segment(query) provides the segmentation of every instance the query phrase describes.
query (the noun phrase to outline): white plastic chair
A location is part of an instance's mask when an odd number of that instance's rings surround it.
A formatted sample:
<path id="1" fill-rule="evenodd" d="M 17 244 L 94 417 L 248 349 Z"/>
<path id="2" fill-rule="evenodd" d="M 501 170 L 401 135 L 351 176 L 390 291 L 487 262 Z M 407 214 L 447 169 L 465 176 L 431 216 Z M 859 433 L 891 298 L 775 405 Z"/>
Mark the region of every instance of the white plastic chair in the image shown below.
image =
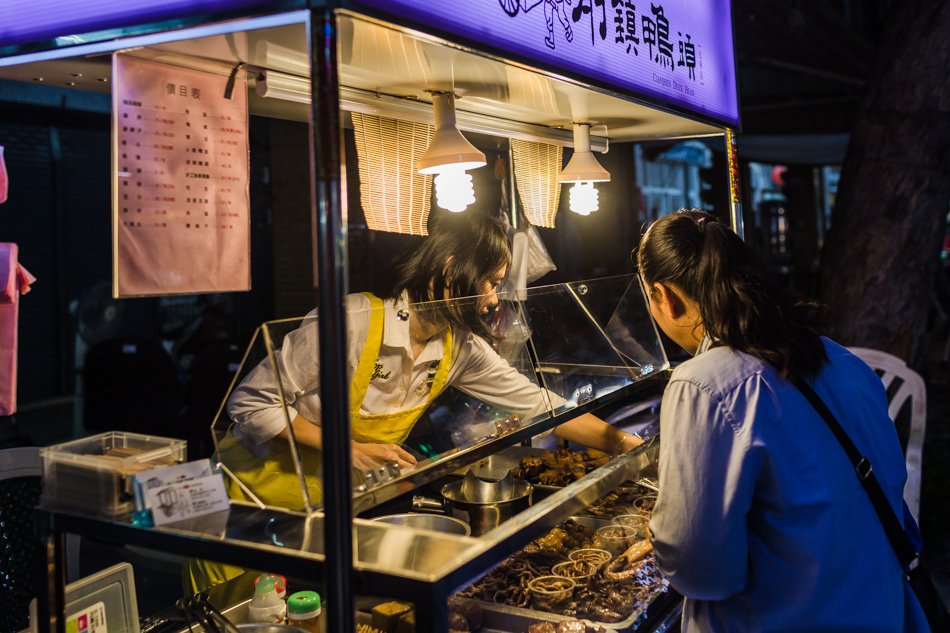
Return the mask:
<path id="1" fill-rule="evenodd" d="M 911 402 L 911 421 L 905 456 L 907 478 L 904 489 L 904 499 L 915 519 L 919 521 L 922 455 L 926 424 L 926 388 L 922 377 L 908 366 L 902 359 L 882 351 L 857 347 L 847 348 L 882 376 L 880 376 L 885 388 L 889 391 L 896 378 L 901 381 L 896 391 L 889 398 L 889 416 L 895 421 L 901 409 L 909 398 Z"/>

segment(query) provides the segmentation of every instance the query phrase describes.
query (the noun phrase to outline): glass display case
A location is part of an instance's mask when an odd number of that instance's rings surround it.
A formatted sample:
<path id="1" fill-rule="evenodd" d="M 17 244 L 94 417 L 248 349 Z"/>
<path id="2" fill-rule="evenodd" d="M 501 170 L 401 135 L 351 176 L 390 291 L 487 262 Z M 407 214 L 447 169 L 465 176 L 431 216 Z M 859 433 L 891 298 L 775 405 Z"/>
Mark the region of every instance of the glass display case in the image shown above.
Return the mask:
<path id="1" fill-rule="evenodd" d="M 486 296 L 409 304 L 404 297 L 382 301 L 362 294 L 348 297 L 347 379 L 350 386 L 351 428 L 353 442 L 401 446 L 416 464 L 377 461 L 360 464 L 354 451 L 354 492 L 357 511 L 366 510 L 444 475 L 446 462 L 454 466 L 475 459 L 503 436 L 526 438 L 546 432 L 586 405 L 599 402 L 668 368 L 668 363 L 636 276 L 628 275 L 580 282 L 536 287 L 497 296 L 497 303 Z M 230 480 L 232 498 L 297 511 L 315 511 L 323 508 L 320 439 L 322 407 L 317 362 L 317 310 L 304 317 L 264 323 L 257 331 L 212 426 L 219 461 Z M 409 347 L 410 331 L 417 326 L 433 333 L 415 357 Z M 482 335 L 457 327 L 447 327 L 454 315 L 457 320 L 470 314 L 483 329 Z"/>

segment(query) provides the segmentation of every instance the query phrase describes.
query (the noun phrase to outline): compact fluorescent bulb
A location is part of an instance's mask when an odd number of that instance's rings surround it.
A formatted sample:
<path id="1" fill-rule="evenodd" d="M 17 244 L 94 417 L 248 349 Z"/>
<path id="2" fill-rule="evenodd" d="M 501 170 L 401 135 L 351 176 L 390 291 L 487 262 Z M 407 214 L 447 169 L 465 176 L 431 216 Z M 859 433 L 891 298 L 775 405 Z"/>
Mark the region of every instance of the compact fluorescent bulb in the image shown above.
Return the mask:
<path id="1" fill-rule="evenodd" d="M 592 183 L 610 181 L 610 173 L 601 166 L 590 150 L 590 123 L 577 123 L 573 125 L 574 135 L 574 152 L 570 160 L 559 175 L 559 183 L 575 183 L 570 192 L 570 210 L 585 216 L 599 209 L 598 192 Z"/>
<path id="2" fill-rule="evenodd" d="M 465 138 L 457 128 L 454 104 L 455 96 L 451 93 L 433 93 L 433 110 L 436 130 L 432 141 L 419 161 L 418 173 L 436 176 L 434 184 L 438 206 L 453 212 L 460 212 L 476 201 L 471 177 L 465 171 L 486 165 L 485 156 Z"/>

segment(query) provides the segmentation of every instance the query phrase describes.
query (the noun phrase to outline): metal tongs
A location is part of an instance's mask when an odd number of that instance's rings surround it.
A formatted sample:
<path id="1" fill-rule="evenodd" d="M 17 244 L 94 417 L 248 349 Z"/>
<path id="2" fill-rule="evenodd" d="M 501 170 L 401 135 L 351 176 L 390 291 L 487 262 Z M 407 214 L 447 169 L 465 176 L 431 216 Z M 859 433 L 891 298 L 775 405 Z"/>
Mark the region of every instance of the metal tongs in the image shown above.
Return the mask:
<path id="1" fill-rule="evenodd" d="M 191 597 L 179 599 L 176 604 L 183 613 L 190 633 L 195 633 L 191 623 L 197 625 L 207 633 L 240 633 L 237 627 L 224 614 L 211 604 L 207 593 L 201 592 Z"/>

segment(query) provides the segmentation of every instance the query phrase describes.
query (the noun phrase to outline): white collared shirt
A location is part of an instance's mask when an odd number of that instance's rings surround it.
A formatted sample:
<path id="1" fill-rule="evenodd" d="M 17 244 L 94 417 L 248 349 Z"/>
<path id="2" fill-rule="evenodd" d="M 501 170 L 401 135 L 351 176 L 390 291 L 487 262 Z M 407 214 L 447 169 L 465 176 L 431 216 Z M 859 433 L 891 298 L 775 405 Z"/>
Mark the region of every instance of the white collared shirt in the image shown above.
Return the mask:
<path id="1" fill-rule="evenodd" d="M 360 410 L 364 414 L 393 413 L 424 405 L 429 397 L 430 368 L 437 366 L 443 355 L 444 342 L 441 334 L 430 339 L 417 357 L 413 358 L 409 330 L 409 320 L 400 318 L 399 313 L 408 310 L 408 298 L 404 292 L 396 301 L 384 300 L 384 329 L 379 355 Z M 455 330 L 454 335 L 452 361 L 446 383 L 474 397 L 527 418 L 563 405 L 564 400 L 552 392 L 543 389 L 508 364 L 479 336 Z M 291 421 L 298 415 L 317 424 L 321 418 L 317 353 L 318 336 L 316 310 L 307 315 L 301 325 L 286 336 L 276 357 Z M 227 408 L 229 415 L 236 423 L 232 433 L 246 446 L 261 445 L 279 434 L 286 425 L 270 364 L 265 360 L 253 369 L 229 397 Z M 365 345 L 371 317 L 370 300 L 361 293 L 347 296 L 348 355 L 348 377 L 352 379 Z"/>

